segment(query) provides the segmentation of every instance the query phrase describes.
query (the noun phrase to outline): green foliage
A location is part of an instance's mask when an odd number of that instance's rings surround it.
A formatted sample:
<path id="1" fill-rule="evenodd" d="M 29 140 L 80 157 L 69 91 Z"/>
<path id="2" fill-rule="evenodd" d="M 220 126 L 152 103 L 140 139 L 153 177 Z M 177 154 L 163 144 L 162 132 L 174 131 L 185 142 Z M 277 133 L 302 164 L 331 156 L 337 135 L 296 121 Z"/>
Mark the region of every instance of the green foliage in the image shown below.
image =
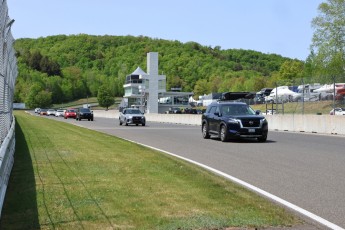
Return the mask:
<path id="1" fill-rule="evenodd" d="M 60 75 L 60 67 L 58 63 L 49 59 L 47 56 L 43 56 L 38 50 L 31 52 L 29 51 L 24 54 L 25 61 L 28 66 L 35 70 L 46 73 L 50 76 L 56 75 Z"/>
<path id="2" fill-rule="evenodd" d="M 194 93 L 197 95 L 202 95 L 206 94 L 210 92 L 209 87 L 209 85 L 206 79 L 201 79 L 197 81 L 194 88 Z"/>
<path id="3" fill-rule="evenodd" d="M 235 49 L 223 50 L 218 46 L 214 48 L 203 46 L 195 42 L 182 43 L 178 41 L 171 41 L 141 36 L 137 37 L 129 36 L 96 36 L 81 34 L 68 36 L 61 35 L 35 39 L 17 39 L 15 45 L 19 70 L 16 87 L 15 99 L 19 101 L 26 101 L 30 93 L 30 87 L 37 82 L 41 83 L 44 90 L 52 93 L 52 103 L 58 103 L 89 96 L 97 96 L 99 86 L 104 85 L 108 86 L 112 96 L 124 96 L 123 86 L 126 76 L 134 71 L 139 65 L 142 69 L 146 67 L 147 52 L 159 52 L 159 72 L 167 76 L 167 91 L 174 87 L 182 87 L 182 91 L 192 91 L 196 90 L 195 95 L 214 92 L 232 91 L 242 89 L 252 91 L 257 89 L 255 81 L 262 79 L 267 83 L 273 74 L 280 70 L 282 64 L 292 60 L 276 54 L 264 54 L 256 51 Z M 296 60 L 299 64 L 303 66 L 303 62 Z"/>
<path id="4" fill-rule="evenodd" d="M 111 93 L 108 87 L 106 86 L 101 86 L 98 91 L 97 99 L 101 107 L 106 107 L 106 109 L 109 109 L 107 108 L 115 103 L 115 100 L 113 96 L 111 96 Z"/>
<path id="5" fill-rule="evenodd" d="M 26 101 L 24 102 L 31 108 L 39 107 L 42 108 L 46 108 L 50 106 L 52 101 L 51 99 L 52 97 L 52 93 L 50 92 L 48 92 L 42 89 L 42 86 L 37 83 L 33 85 L 32 85 L 31 89 Z"/>
<path id="6" fill-rule="evenodd" d="M 294 80 L 295 79 L 299 79 L 303 77 L 303 70 L 304 68 L 303 63 L 293 60 L 287 60 L 289 61 L 285 61 L 280 68 L 279 72 L 281 81 L 283 85 L 292 85 L 292 83 Z"/>
<path id="7" fill-rule="evenodd" d="M 308 67 L 315 66 L 314 77 L 315 75 L 326 79 L 324 81 L 334 78 L 332 77 L 343 77 L 345 74 L 345 24 L 345 0 L 327 0 L 327 2 L 320 4 L 318 8 L 319 15 L 312 20 L 312 26 L 315 30 L 313 37 L 311 48 L 312 52 L 307 60 Z"/>

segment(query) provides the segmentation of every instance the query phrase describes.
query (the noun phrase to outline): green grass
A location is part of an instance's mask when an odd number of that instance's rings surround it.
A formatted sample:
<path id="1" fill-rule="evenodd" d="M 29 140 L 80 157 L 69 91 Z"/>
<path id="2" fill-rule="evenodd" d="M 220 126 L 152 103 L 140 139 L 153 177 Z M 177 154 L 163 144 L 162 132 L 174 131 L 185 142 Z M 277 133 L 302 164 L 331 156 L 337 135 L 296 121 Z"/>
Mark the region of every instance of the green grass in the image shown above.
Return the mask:
<path id="1" fill-rule="evenodd" d="M 150 149 L 123 140 L 116 137 L 45 118 L 28 115 L 22 111 L 16 111 L 16 146 L 15 159 L 1 217 L 0 228 L 5 229 L 163 229 L 219 229 L 236 226 L 243 227 L 289 226 L 301 223 L 298 218 L 263 198 L 241 187 L 198 167 Z"/>
<path id="2" fill-rule="evenodd" d="M 92 109 L 106 109 L 97 105 L 92 105 L 94 104 L 98 104 L 98 102 L 97 97 L 90 97 L 88 98 L 84 98 L 68 102 L 68 103 L 53 104 L 52 107 L 53 108 L 57 109 L 60 108 L 75 108 L 82 107 L 84 103 L 85 104 L 91 104 Z M 118 107 L 118 106 L 121 102 L 122 98 L 118 97 L 116 97 L 115 100 L 115 104 L 110 106 L 108 109 L 114 109 Z"/>
<path id="3" fill-rule="evenodd" d="M 52 108 L 65 108 L 80 107 L 84 104 L 87 104 L 98 103 L 97 97 L 92 97 L 88 98 L 84 98 L 68 102 L 68 103 L 53 104 Z"/>

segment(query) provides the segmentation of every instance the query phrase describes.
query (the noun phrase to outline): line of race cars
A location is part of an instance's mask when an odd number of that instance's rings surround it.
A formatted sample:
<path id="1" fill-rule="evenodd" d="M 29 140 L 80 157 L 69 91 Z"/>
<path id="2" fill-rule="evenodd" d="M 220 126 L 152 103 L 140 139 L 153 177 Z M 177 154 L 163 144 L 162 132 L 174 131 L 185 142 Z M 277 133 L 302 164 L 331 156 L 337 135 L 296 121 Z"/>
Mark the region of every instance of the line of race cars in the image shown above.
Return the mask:
<path id="1" fill-rule="evenodd" d="M 34 112 L 40 115 L 53 116 L 60 117 L 64 117 L 64 119 L 72 118 L 81 121 L 82 119 L 86 119 L 89 121 L 93 121 L 94 119 L 93 112 L 88 108 L 78 108 L 60 109 L 56 109 L 58 110 L 52 109 L 36 108 Z"/>

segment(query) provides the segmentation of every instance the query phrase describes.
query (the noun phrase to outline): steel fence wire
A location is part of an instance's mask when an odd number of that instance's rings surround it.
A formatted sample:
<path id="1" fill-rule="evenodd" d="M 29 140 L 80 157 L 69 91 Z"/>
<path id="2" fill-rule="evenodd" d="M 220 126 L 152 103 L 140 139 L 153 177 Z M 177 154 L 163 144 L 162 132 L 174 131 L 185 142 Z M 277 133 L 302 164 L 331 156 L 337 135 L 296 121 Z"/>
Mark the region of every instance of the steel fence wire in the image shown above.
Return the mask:
<path id="1" fill-rule="evenodd" d="M 13 45 L 15 40 L 14 39 L 11 32 L 11 27 L 14 21 L 10 19 L 8 13 L 7 0 L 0 0 L 0 216 L 7 187 L 14 160 L 15 142 L 15 121 L 13 115 L 13 102 L 15 82 L 17 77 L 17 64 Z"/>
<path id="2" fill-rule="evenodd" d="M 259 103 L 265 103 L 267 108 L 274 111 L 275 114 L 283 114 L 287 112 L 295 114 L 302 114 L 315 112 L 319 115 L 326 112 L 328 113 L 335 108 L 340 107 L 345 108 L 345 76 L 339 76 L 335 77 L 313 77 L 289 80 L 285 81 L 278 81 L 271 89 L 273 90 L 267 95 L 259 95 L 259 100 L 256 98 Z M 306 110 L 307 107 L 313 109 Z M 290 109 L 287 111 L 287 107 Z"/>
<path id="3" fill-rule="evenodd" d="M 13 22 L 8 15 L 7 1 L 3 0 L 0 7 L 0 72 L 0 143 L 2 143 L 7 135 L 11 126 L 13 114 L 12 115 L 13 103 L 13 98 L 14 92 L 15 80 L 17 76 L 17 65 L 16 61 L 15 52 L 13 46 L 15 40 L 14 39 L 11 32 L 11 26 Z"/>

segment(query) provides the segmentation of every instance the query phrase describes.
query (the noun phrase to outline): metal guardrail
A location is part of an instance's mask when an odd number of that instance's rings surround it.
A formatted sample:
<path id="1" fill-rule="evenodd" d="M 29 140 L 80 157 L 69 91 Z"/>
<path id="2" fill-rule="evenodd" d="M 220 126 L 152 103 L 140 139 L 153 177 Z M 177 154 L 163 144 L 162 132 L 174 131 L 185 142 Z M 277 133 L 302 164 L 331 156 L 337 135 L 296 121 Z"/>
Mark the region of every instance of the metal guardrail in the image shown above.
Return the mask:
<path id="1" fill-rule="evenodd" d="M 0 150 L 0 216 L 2 215 L 1 214 L 3 203 L 5 196 L 10 175 L 14 161 L 15 141 L 15 123 L 14 118 L 12 124 L 12 125 L 7 136 L 2 144 L 1 143 Z"/>
<path id="2" fill-rule="evenodd" d="M 11 32 L 11 27 L 14 21 L 10 19 L 8 13 L 7 0 L 0 0 L 0 216 L 8 182 L 12 168 L 14 159 L 15 141 L 15 120 L 13 116 L 13 105 L 14 87 L 18 72 L 17 71 L 17 64 L 15 55 L 15 51 L 13 47 L 14 39 Z"/>

